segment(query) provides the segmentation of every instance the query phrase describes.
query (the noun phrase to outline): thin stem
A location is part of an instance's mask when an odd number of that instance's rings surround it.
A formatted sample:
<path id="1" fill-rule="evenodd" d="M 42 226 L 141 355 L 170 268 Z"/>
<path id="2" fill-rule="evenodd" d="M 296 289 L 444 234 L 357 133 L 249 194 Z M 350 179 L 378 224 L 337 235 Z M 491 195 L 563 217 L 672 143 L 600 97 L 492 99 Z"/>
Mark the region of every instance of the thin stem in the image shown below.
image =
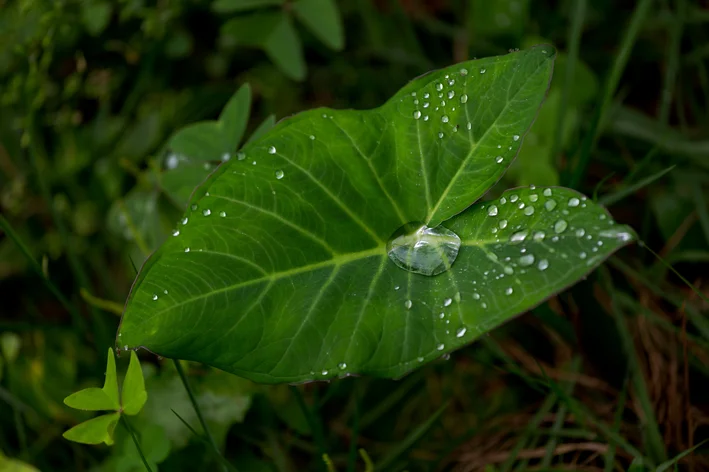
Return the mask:
<path id="1" fill-rule="evenodd" d="M 214 450 L 221 455 L 218 447 L 210 431 L 201 411 L 182 367 L 178 359 L 172 359 L 183 384 L 194 409 L 205 434 Z"/>
<path id="2" fill-rule="evenodd" d="M 295 399 L 307 420 L 312 431 L 319 457 L 323 457 L 326 452 L 325 440 L 321 425 L 313 412 L 307 405 L 300 390 L 295 386 L 290 386 L 291 390 L 295 397 Z"/>
<path id="3" fill-rule="evenodd" d="M 85 332 L 85 322 L 81 316 L 52 281 L 46 276 L 38 262 L 35 259 L 26 245 L 22 241 L 20 237 L 14 230 L 8 221 L 0 214 L 0 227 L 5 233 L 18 247 L 25 257 L 31 267 L 39 276 L 53 295 L 57 298 L 62 305 L 70 314 L 75 325 L 81 332 Z"/>
<path id="4" fill-rule="evenodd" d="M 139 455 L 145 467 L 148 472 L 153 472 L 141 448 L 137 437 L 134 431 L 126 419 L 125 415 L 121 415 L 122 425 L 127 429 L 131 436 L 135 445 Z"/>

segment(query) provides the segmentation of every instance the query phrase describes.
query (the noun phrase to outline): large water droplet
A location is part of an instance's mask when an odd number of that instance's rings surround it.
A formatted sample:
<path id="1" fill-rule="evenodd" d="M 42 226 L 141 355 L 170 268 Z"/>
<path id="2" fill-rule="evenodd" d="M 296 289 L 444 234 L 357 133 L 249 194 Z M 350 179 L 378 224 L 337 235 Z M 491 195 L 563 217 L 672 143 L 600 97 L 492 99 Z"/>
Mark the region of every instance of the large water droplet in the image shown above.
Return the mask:
<path id="1" fill-rule="evenodd" d="M 523 230 L 514 233 L 511 235 L 510 240 L 511 243 L 519 243 L 523 242 L 526 238 L 528 234 L 528 230 Z"/>
<path id="2" fill-rule="evenodd" d="M 449 117 L 447 115 L 443 115 L 441 119 L 442 122 L 444 123 L 448 123 L 449 121 Z"/>
<path id="3" fill-rule="evenodd" d="M 552 211 L 557 205 L 556 201 L 552 199 L 548 200 L 547 200 L 544 205 L 547 211 Z"/>
<path id="4" fill-rule="evenodd" d="M 522 266 L 529 266 L 533 264 L 535 260 L 535 257 L 531 254 L 525 254 L 519 258 L 519 265 Z"/>
<path id="5" fill-rule="evenodd" d="M 568 206 L 571 207 L 576 207 L 580 204 L 580 200 L 578 198 L 574 197 L 572 197 L 568 202 Z"/>
<path id="6" fill-rule="evenodd" d="M 523 212 L 525 215 L 529 216 L 533 215 L 535 210 L 533 206 L 529 206 L 525 208 Z"/>
<path id="7" fill-rule="evenodd" d="M 552 190 L 549 188 L 547 188 L 543 190 L 543 195 L 547 197 L 552 196 Z"/>
<path id="8" fill-rule="evenodd" d="M 393 234 L 387 245 L 388 256 L 398 267 L 411 272 L 431 276 L 437 275 L 449 269 L 456 259 L 461 243 L 460 238 L 453 232 L 442 226 L 430 228 L 420 223 L 410 223 L 403 226 Z"/>
<path id="9" fill-rule="evenodd" d="M 491 216 L 497 216 L 498 214 L 498 210 L 497 206 L 493 205 L 491 205 L 488 210 L 488 215 Z"/>
<path id="10" fill-rule="evenodd" d="M 565 220 L 561 219 L 556 222 L 554 226 L 554 231 L 557 233 L 561 233 L 565 231 L 568 226 L 568 224 Z"/>

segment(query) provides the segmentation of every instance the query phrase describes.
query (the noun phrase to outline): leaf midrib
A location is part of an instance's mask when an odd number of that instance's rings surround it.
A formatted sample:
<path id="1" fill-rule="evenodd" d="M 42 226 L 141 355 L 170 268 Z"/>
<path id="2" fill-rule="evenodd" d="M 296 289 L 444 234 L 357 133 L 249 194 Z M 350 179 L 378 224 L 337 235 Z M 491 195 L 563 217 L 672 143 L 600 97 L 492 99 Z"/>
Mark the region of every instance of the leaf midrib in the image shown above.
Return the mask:
<path id="1" fill-rule="evenodd" d="M 532 73 L 529 74 L 527 79 L 522 86 L 517 89 L 512 96 L 508 98 L 503 108 L 494 121 L 485 131 L 479 140 L 473 143 L 468 153 L 463 162 L 451 179 L 439 198 L 435 206 L 429 212 L 426 218 L 426 225 L 429 226 L 431 221 L 438 211 L 441 204 L 443 203 L 451 189 L 468 163 L 470 159 L 483 141 L 487 138 L 488 134 L 495 126 L 500 117 L 507 112 L 510 105 L 521 90 L 525 88 L 531 78 L 536 75 L 540 68 L 548 62 L 546 60 L 539 63 Z M 469 121 L 468 106 L 465 107 L 466 117 Z M 528 127 L 524 134 L 530 129 Z M 508 165 L 513 161 L 513 158 Z"/>

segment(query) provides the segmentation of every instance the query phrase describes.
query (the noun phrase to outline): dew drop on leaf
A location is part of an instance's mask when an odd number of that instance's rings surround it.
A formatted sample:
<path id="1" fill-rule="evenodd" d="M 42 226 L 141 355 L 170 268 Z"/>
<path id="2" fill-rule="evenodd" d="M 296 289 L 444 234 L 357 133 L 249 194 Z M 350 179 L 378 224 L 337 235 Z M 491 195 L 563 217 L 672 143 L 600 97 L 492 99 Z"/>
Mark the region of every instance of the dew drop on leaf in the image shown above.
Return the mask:
<path id="1" fill-rule="evenodd" d="M 572 197 L 568 202 L 568 206 L 571 207 L 576 207 L 580 204 L 580 200 L 578 198 L 574 197 Z"/>
<path id="2" fill-rule="evenodd" d="M 491 216 L 497 216 L 498 214 L 498 210 L 497 206 L 493 205 L 491 205 L 488 210 L 488 215 Z"/>
<path id="3" fill-rule="evenodd" d="M 456 337 L 458 337 L 459 338 L 464 336 L 467 330 L 465 327 L 460 327 L 456 332 Z"/>
<path id="4" fill-rule="evenodd" d="M 561 219 L 556 222 L 554 226 L 554 230 L 556 233 L 560 233 L 564 232 L 567 228 L 568 226 L 568 222 L 567 224 L 566 220 Z"/>
<path id="5" fill-rule="evenodd" d="M 412 306 L 412 301 L 410 300 L 406 300 L 404 304 L 404 306 L 408 309 L 410 309 Z"/>
<path id="6" fill-rule="evenodd" d="M 281 179 L 284 177 L 284 172 L 281 170 L 277 170 L 275 173 L 275 175 L 276 179 L 280 180 Z"/>
<path id="7" fill-rule="evenodd" d="M 537 266 L 540 271 L 542 271 L 546 270 L 549 266 L 549 261 L 546 259 L 541 259 L 538 264 Z"/>
<path id="8" fill-rule="evenodd" d="M 519 265 L 524 267 L 529 266 L 533 264 L 535 260 L 535 257 L 531 254 L 525 254 L 519 258 Z"/>
<path id="9" fill-rule="evenodd" d="M 552 199 L 548 200 L 547 200 L 544 205 L 547 211 L 553 211 L 554 209 L 557 205 L 556 201 Z"/>
<path id="10" fill-rule="evenodd" d="M 410 272 L 431 276 L 439 274 L 449 269 L 456 259 L 461 243 L 460 238 L 453 232 L 442 226 L 430 228 L 420 223 L 409 223 L 400 228 L 392 236 L 387 244 L 388 257 L 399 267 Z"/>

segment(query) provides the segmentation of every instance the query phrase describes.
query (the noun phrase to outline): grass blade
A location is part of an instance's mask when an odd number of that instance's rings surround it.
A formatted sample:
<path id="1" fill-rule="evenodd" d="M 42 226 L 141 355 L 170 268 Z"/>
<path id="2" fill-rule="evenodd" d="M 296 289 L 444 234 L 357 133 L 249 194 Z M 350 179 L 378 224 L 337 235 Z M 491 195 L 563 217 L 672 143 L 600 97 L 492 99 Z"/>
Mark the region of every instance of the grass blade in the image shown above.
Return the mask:
<path id="1" fill-rule="evenodd" d="M 661 171 L 647 177 L 633 184 L 628 185 L 620 189 L 613 193 L 604 196 L 599 199 L 600 205 L 608 206 L 612 205 L 652 183 L 672 171 L 677 165 L 673 165 Z"/>

